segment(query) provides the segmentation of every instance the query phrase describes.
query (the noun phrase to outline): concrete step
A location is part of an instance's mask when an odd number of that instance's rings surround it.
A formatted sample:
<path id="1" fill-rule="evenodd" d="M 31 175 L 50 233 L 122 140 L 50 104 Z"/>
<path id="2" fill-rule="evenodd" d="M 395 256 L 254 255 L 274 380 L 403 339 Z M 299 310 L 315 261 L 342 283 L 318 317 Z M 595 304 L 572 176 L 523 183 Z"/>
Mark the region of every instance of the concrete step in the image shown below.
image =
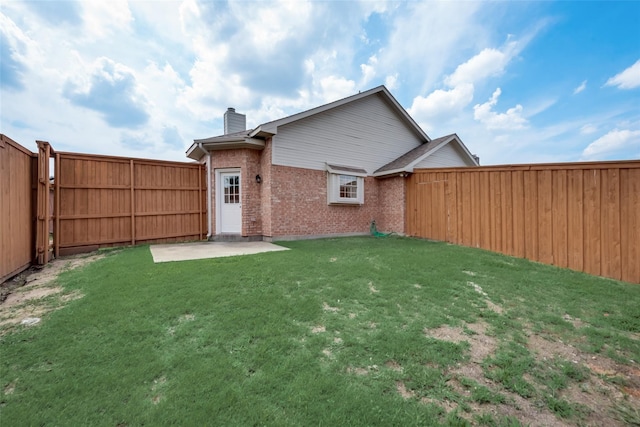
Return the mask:
<path id="1" fill-rule="evenodd" d="M 263 241 L 263 236 L 259 235 L 249 236 L 244 236 L 236 234 L 217 234 L 219 235 L 214 235 L 209 238 L 209 241 L 218 242 L 248 242 Z"/>

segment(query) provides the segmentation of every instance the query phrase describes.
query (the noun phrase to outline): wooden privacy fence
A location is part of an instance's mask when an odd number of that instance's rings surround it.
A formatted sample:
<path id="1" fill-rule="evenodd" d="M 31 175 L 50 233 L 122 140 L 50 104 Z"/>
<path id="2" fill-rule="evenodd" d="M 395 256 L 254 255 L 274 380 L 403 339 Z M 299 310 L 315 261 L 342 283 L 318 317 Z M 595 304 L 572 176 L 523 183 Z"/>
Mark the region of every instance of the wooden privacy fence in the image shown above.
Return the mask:
<path id="1" fill-rule="evenodd" d="M 57 237 L 54 241 L 55 254 L 66 254 L 91 250 L 104 246 L 205 239 L 206 233 L 206 190 L 204 166 L 199 164 L 161 161 L 70 153 L 57 153 L 55 159 L 56 168 L 55 181 L 55 228 Z"/>
<path id="2" fill-rule="evenodd" d="M 107 246 L 205 239 L 206 234 L 206 187 L 204 166 L 199 164 L 70 153 L 55 152 L 47 142 L 37 141 L 38 153 L 34 153 L 0 133 L 0 283 L 33 264 L 46 264 L 53 253 L 59 255 L 88 251 Z M 50 158 L 54 159 L 55 179 L 50 181 Z"/>
<path id="3" fill-rule="evenodd" d="M 0 283 L 7 278 L 29 266 L 34 258 L 34 250 L 35 244 L 32 221 L 34 217 L 34 194 L 32 187 L 34 180 L 33 173 L 36 158 L 33 153 L 4 135 L 0 135 Z"/>
<path id="4" fill-rule="evenodd" d="M 39 153 L 33 153 L 5 135 L 0 134 L 0 283 L 12 276 L 27 268 L 33 263 L 44 264 L 48 262 L 50 254 L 49 247 L 49 232 L 47 225 L 51 220 L 49 199 L 44 195 L 48 195 L 49 177 L 49 158 L 51 150 L 47 143 L 38 142 Z"/>
<path id="5" fill-rule="evenodd" d="M 424 169 L 416 171 L 407 182 L 407 214 L 406 233 L 410 235 L 480 248 L 633 283 L 640 283 L 640 161 L 618 162 L 548 164 L 446 169 Z"/>

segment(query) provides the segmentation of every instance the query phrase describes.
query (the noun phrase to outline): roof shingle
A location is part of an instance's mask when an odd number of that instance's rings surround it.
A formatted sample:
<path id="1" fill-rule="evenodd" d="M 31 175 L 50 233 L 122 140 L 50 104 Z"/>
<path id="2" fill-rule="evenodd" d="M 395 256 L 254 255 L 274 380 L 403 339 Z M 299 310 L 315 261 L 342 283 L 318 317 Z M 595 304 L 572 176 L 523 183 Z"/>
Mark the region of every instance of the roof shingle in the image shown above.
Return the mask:
<path id="1" fill-rule="evenodd" d="M 375 171 L 374 174 L 406 168 L 408 165 L 452 138 L 455 134 L 451 134 L 438 138 L 434 139 L 415 148 L 394 160 L 388 163 Z"/>

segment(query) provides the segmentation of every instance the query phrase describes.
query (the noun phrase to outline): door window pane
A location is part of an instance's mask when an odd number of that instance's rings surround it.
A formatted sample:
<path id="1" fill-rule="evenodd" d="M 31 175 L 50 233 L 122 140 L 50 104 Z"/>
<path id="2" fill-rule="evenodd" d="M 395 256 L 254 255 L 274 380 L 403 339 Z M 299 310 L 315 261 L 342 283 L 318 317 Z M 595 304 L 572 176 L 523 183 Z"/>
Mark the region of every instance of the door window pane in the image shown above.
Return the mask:
<path id="1" fill-rule="evenodd" d="M 240 181 L 239 176 L 235 175 L 236 176 L 225 176 L 223 181 L 224 193 L 224 203 L 229 204 L 240 204 Z"/>

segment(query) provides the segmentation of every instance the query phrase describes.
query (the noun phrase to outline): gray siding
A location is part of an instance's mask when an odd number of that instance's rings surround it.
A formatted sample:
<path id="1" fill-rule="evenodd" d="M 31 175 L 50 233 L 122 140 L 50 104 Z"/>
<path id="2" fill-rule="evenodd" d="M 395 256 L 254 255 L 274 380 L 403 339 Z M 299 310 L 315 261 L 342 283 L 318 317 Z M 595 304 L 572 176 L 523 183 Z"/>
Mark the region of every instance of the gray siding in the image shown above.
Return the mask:
<path id="1" fill-rule="evenodd" d="M 456 142 L 451 142 L 440 148 L 434 153 L 428 156 L 420 162 L 413 168 L 430 168 L 447 167 L 470 166 L 472 165 L 470 163 L 466 163 L 462 153 Z"/>
<path id="2" fill-rule="evenodd" d="M 224 131 L 225 135 L 227 134 L 239 132 L 246 130 L 246 115 L 237 113 L 234 109 L 230 108 L 224 113 Z"/>
<path id="3" fill-rule="evenodd" d="M 273 138 L 272 164 L 318 170 L 324 170 L 327 163 L 364 168 L 370 174 L 377 169 L 419 145 L 421 141 L 419 137 L 387 104 L 379 95 L 372 95 L 330 110 L 279 127 L 278 132 Z"/>

